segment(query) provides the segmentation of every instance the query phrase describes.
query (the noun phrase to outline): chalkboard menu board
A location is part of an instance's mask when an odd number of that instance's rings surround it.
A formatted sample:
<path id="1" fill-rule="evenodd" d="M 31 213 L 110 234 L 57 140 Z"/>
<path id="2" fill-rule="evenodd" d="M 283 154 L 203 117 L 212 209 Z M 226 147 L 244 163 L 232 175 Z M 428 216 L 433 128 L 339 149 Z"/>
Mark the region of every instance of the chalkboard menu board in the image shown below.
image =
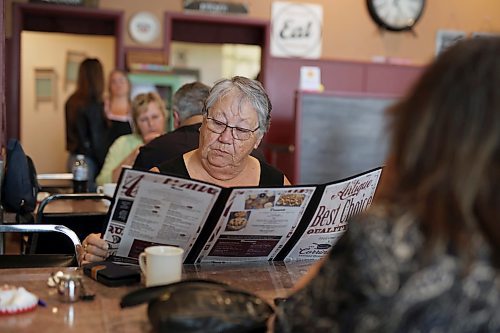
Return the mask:
<path id="1" fill-rule="evenodd" d="M 393 96 L 383 97 L 377 97 L 361 95 L 338 95 L 330 93 L 317 94 L 299 92 L 297 97 L 296 114 L 296 148 L 297 175 L 296 179 L 298 184 L 318 184 L 348 177 L 384 165 L 388 149 L 387 122 L 383 111 L 397 99 Z"/>

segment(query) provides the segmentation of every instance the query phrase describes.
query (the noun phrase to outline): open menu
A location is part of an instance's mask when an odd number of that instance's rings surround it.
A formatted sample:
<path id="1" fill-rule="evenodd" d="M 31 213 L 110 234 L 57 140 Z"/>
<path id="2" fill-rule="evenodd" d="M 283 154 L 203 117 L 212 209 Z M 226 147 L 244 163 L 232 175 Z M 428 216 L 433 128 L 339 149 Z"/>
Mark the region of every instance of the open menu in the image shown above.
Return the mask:
<path id="1" fill-rule="evenodd" d="M 112 260 L 116 262 L 136 264 L 139 255 L 146 247 L 156 245 L 171 245 L 185 249 L 184 263 L 263 261 L 280 260 L 318 259 L 325 255 L 341 235 L 346 231 L 349 218 L 353 215 L 361 212 L 370 206 L 381 174 L 381 167 L 343 180 L 320 185 L 304 185 L 294 186 L 223 188 L 209 183 L 146 171 L 123 169 L 117 187 L 103 236 L 108 243 Z"/>

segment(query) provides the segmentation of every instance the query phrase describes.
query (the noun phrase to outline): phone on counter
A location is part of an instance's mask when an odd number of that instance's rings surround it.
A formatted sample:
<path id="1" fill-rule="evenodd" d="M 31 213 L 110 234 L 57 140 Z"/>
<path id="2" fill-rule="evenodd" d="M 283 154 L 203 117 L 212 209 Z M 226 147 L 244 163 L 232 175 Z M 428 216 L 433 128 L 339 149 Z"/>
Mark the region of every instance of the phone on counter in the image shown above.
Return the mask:
<path id="1" fill-rule="evenodd" d="M 107 286 L 114 287 L 139 283 L 141 280 L 141 276 L 140 269 L 137 267 L 120 265 L 110 261 L 101 261 L 83 265 L 84 274 L 97 281 Z"/>

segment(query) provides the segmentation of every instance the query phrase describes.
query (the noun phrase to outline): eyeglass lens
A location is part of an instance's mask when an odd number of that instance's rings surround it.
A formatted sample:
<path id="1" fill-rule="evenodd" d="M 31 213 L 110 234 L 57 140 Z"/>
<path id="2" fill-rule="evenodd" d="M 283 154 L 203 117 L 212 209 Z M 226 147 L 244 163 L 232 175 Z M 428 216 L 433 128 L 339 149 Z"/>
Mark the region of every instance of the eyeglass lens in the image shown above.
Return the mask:
<path id="1" fill-rule="evenodd" d="M 246 140 L 250 138 L 253 132 L 257 130 L 258 128 L 254 130 L 231 126 L 223 122 L 219 121 L 207 116 L 207 124 L 209 129 L 214 132 L 218 134 L 222 134 L 226 129 L 230 127 L 233 138 L 239 140 Z"/>

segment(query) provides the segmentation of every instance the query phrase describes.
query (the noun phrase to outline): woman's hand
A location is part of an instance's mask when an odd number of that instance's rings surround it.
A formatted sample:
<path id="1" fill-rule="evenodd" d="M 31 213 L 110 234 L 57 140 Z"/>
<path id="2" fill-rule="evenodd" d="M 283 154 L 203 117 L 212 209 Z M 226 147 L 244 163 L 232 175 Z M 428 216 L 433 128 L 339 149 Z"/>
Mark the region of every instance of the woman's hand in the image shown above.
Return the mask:
<path id="1" fill-rule="evenodd" d="M 100 238 L 101 234 L 99 233 L 95 233 L 87 236 L 82 243 L 84 252 L 83 253 L 82 261 L 85 265 L 85 263 L 101 261 L 105 260 L 108 256 L 108 243 L 104 240 Z"/>

